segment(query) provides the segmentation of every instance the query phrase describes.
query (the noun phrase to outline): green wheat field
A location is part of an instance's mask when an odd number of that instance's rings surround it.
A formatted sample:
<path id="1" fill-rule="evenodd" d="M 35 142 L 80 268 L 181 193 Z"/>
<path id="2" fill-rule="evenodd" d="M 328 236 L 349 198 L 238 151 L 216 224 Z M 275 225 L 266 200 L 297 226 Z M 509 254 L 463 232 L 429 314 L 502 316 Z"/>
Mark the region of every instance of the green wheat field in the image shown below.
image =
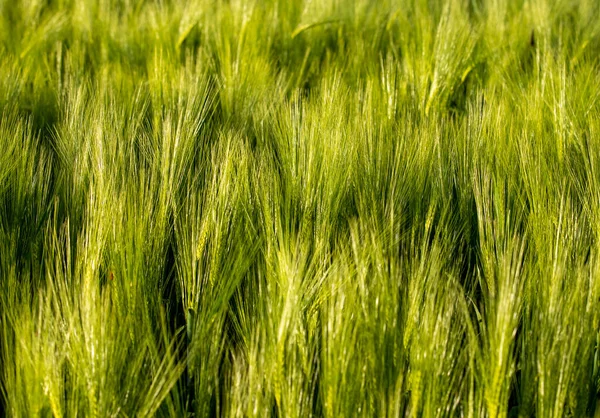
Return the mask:
<path id="1" fill-rule="evenodd" d="M 0 0 L 0 417 L 324 417 L 490 417 L 600 417 L 600 2 L 596 0 Z"/>

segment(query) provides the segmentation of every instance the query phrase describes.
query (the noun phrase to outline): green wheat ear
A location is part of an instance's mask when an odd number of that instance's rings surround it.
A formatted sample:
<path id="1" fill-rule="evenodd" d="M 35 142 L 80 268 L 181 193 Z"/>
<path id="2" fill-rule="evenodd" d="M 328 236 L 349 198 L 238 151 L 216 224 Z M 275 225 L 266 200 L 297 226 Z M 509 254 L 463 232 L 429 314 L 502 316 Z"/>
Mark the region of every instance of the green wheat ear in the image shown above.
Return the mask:
<path id="1" fill-rule="evenodd" d="M 208 242 L 210 231 L 209 229 L 211 225 L 208 221 L 202 223 L 198 240 L 198 244 L 196 250 L 196 260 L 201 260 L 206 250 L 206 246 Z"/>

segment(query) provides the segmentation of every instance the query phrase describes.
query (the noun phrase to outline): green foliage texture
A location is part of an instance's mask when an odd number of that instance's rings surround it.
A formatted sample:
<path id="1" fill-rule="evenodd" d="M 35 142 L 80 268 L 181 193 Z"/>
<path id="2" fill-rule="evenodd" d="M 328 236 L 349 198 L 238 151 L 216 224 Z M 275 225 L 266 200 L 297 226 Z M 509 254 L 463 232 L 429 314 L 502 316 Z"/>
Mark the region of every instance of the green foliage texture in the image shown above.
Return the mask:
<path id="1" fill-rule="evenodd" d="M 0 0 L 0 415 L 10 417 L 473 417 L 599 417 L 600 341 L 600 2 L 593 0 Z"/>

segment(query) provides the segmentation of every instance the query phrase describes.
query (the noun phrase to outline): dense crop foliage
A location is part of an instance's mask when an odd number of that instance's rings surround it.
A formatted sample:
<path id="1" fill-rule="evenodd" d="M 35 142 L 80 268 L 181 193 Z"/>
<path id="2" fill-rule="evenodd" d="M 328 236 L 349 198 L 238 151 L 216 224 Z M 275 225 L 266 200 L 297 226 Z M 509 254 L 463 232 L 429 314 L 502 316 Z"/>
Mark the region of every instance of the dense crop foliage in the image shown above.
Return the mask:
<path id="1" fill-rule="evenodd" d="M 600 373 L 600 3 L 596 0 L 155 0 L 0 0 L 0 414 L 12 417 L 133 416 L 304 417 L 580 417 L 598 414 Z"/>

